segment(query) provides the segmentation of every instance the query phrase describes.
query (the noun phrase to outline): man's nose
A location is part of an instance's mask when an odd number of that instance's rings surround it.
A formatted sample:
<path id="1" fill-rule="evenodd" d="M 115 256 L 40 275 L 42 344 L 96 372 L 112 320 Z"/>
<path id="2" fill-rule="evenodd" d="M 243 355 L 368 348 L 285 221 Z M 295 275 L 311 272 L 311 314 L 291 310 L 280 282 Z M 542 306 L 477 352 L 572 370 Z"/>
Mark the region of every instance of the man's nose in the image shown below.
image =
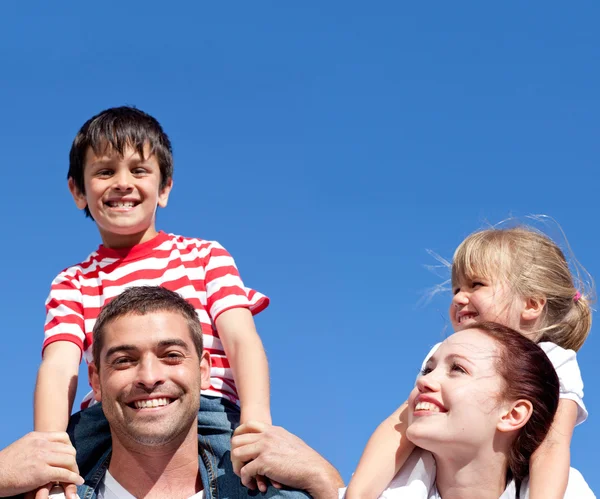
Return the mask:
<path id="1" fill-rule="evenodd" d="M 160 361 L 160 360 L 153 356 L 143 358 L 140 362 L 137 373 L 136 385 L 145 389 L 153 389 L 164 383 L 165 379 L 164 367 Z"/>

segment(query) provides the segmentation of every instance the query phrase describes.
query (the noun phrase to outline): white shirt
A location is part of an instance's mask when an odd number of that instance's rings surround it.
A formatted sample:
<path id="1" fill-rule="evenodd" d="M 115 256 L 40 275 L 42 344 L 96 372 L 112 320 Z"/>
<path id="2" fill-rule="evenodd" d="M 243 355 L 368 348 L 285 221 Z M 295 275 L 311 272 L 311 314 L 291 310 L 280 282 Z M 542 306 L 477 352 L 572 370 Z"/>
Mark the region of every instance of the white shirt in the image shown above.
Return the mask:
<path id="1" fill-rule="evenodd" d="M 435 460 L 430 452 L 417 448 L 410 456 L 405 464 L 380 497 L 380 499 L 442 499 L 435 484 L 436 472 Z M 582 476 L 577 470 L 570 468 L 569 479 L 564 499 L 597 499 L 587 484 Z M 515 499 L 516 495 L 515 482 L 510 482 L 499 499 Z M 529 489 L 528 478 L 520 486 L 520 499 L 529 499 Z M 340 499 L 344 497 L 345 489 L 340 489 L 339 494 Z"/>
<path id="2" fill-rule="evenodd" d="M 98 499 L 137 499 L 133 495 L 126 490 L 120 483 L 116 481 L 112 475 L 107 471 L 98 489 Z M 204 490 L 202 490 L 188 498 L 191 499 L 204 499 Z"/>

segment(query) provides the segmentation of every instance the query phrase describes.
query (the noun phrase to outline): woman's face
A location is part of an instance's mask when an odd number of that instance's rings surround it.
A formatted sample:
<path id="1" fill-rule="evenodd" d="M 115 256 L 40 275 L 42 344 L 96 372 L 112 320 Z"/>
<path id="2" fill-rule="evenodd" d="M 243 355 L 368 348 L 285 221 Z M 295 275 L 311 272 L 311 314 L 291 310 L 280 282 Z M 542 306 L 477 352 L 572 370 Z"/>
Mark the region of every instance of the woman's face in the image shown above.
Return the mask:
<path id="1" fill-rule="evenodd" d="M 482 331 L 473 328 L 460 331 L 447 338 L 429 360 L 417 380 L 416 385 L 409 398 L 409 425 L 406 436 L 416 445 L 434 453 L 446 450 L 452 452 L 458 449 L 470 449 L 492 444 L 501 411 L 501 402 L 505 382 L 496 369 L 496 363 L 501 350 L 498 343 Z"/>

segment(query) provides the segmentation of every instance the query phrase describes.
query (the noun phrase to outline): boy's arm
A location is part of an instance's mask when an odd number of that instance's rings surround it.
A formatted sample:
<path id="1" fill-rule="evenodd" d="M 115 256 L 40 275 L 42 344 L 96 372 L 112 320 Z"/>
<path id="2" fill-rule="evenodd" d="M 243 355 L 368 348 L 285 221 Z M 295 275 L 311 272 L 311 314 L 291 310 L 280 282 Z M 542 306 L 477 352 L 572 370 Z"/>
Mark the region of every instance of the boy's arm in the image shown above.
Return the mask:
<path id="1" fill-rule="evenodd" d="M 77 344 L 67 341 L 57 341 L 48 345 L 44 350 L 43 359 L 38 372 L 34 398 L 34 427 L 36 431 L 66 431 L 73 404 L 75 398 L 81 351 Z"/>
<path id="2" fill-rule="evenodd" d="M 370 438 L 364 450 L 356 470 L 350 481 L 346 494 L 346 499 L 359 499 L 378 498 L 400 469 L 415 447 L 405 436 L 407 426 L 408 406 L 406 402 L 381 423 Z"/>
<path id="3" fill-rule="evenodd" d="M 529 495 L 530 499 L 563 499 L 567 487 L 570 464 L 570 444 L 577 417 L 578 407 L 575 401 L 567 399 L 560 399 L 557 412 L 550 430 L 548 434 L 540 446 L 531 457 Z"/>
<path id="4" fill-rule="evenodd" d="M 264 349 L 255 327 L 251 312 L 246 308 L 240 307 L 224 311 L 216 319 L 216 327 L 231 367 L 240 399 L 242 424 L 250 420 L 271 424 L 269 378 L 268 364 Z"/>

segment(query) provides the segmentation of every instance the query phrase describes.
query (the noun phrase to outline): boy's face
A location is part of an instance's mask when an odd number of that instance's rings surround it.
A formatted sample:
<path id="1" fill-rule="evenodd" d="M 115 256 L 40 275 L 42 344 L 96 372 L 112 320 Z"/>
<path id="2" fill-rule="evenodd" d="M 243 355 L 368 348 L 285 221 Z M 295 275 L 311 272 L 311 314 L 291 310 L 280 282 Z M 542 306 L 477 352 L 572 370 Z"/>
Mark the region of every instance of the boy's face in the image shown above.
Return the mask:
<path id="1" fill-rule="evenodd" d="M 161 177 L 160 169 L 155 156 L 150 154 L 150 148 L 147 144 L 144 149 L 144 160 L 133 147 L 127 146 L 122 157 L 108 147 L 98 157 L 90 146 L 86 153 L 84 168 L 84 180 L 85 194 L 79 191 L 73 181 L 69 178 L 69 188 L 79 209 L 88 207 L 99 229 L 104 245 L 110 248 L 128 247 L 147 241 L 157 234 L 155 226 L 155 214 L 157 206 L 166 207 L 173 180 L 170 179 L 162 190 L 160 189 Z"/>

